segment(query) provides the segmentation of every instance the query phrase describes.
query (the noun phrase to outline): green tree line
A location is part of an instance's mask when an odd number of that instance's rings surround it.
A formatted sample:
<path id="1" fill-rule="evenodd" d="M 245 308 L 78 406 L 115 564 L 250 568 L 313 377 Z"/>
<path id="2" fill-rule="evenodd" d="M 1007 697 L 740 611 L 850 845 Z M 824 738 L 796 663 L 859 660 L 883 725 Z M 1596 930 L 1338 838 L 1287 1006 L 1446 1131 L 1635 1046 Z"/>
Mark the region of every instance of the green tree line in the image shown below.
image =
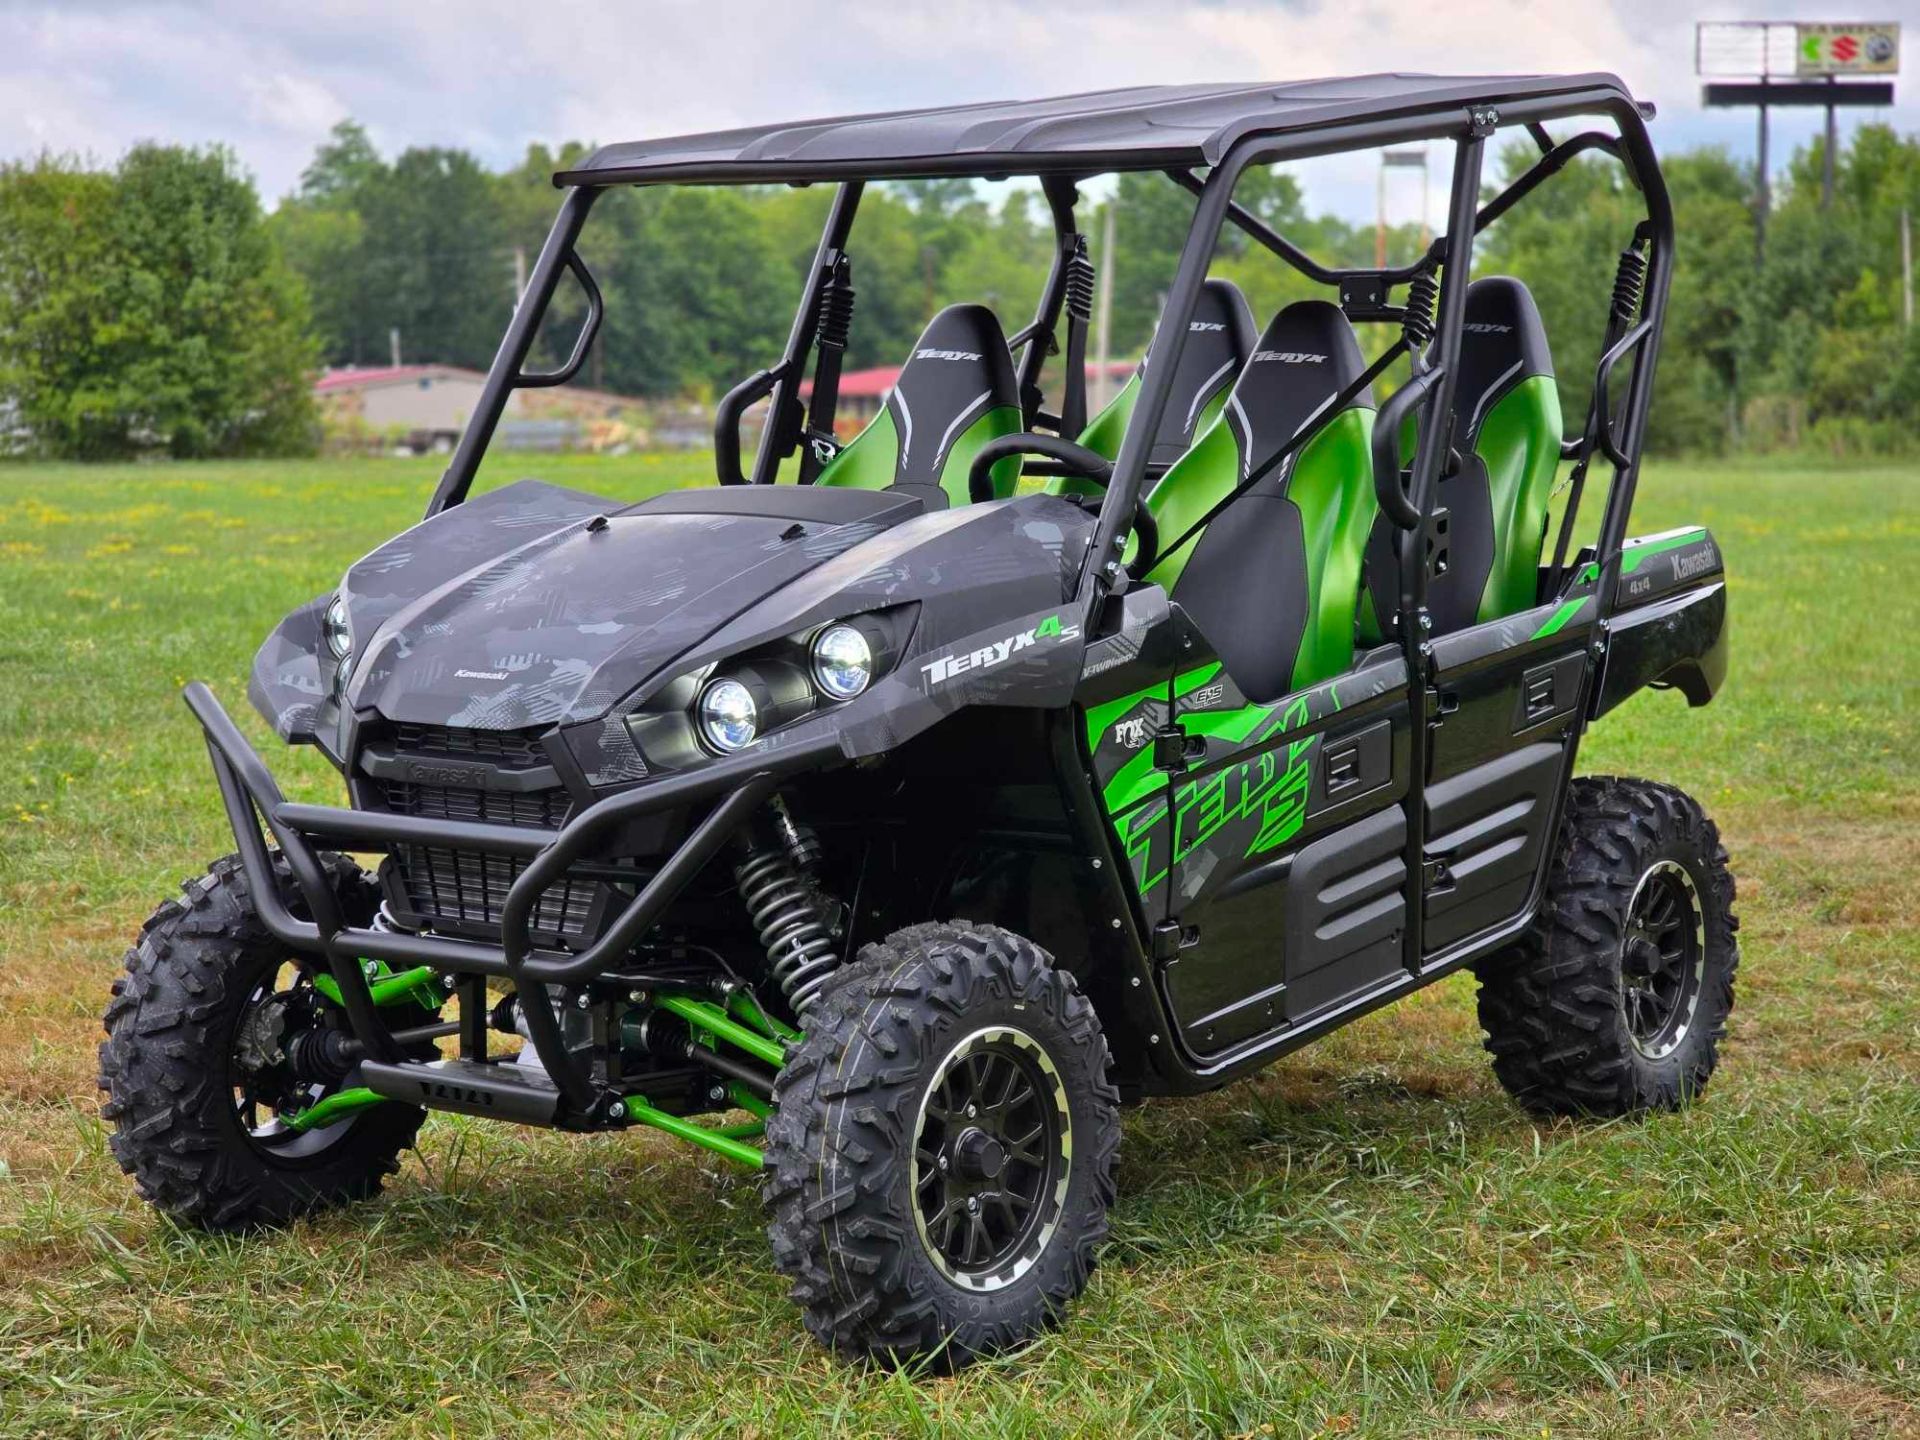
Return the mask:
<path id="1" fill-rule="evenodd" d="M 493 172 L 465 151 L 420 146 L 384 157 L 359 125 L 343 123 L 319 149 L 297 188 L 269 216 L 227 152 L 143 145 L 108 172 L 53 157 L 0 168 L 0 426 L 12 447 L 91 457 L 159 448 L 181 455 L 279 452 L 312 445 L 316 427 L 306 379 L 316 365 L 384 365 L 396 331 L 405 360 L 486 366 L 559 201 L 550 176 L 586 153 L 583 145 L 531 146 L 518 164 Z M 1821 446 L 1850 452 L 1910 449 L 1920 402 L 1920 333 L 1908 323 L 1902 289 L 1901 215 L 1920 211 L 1920 139 L 1869 124 L 1838 154 L 1832 207 L 1822 207 L 1820 142 L 1798 151 L 1776 192 L 1763 260 L 1756 251 L 1752 169 L 1717 150 L 1680 151 L 1664 158 L 1680 233 L 1650 445 L 1666 452 Z M 600 200 L 581 247 L 607 298 L 607 318 L 582 383 L 639 396 L 710 396 L 777 356 L 831 196 L 823 186 L 617 189 Z M 899 363 L 934 309 L 964 299 L 993 305 L 1011 332 L 1029 320 L 1054 249 L 1046 205 L 1032 188 L 931 181 L 868 187 L 852 243 L 858 303 L 849 367 Z M 1570 426 L 1583 413 L 1618 253 L 1632 234 L 1640 202 L 1617 163 L 1591 156 L 1544 185 L 1480 239 L 1475 269 L 1526 279 L 1546 316 Z M 1082 208 L 1097 251 L 1108 205 L 1115 220 L 1111 347 L 1116 358 L 1139 355 L 1149 340 L 1192 212 L 1192 197 L 1160 175 L 1125 175 Z M 1326 264 L 1372 265 L 1374 228 L 1311 212 L 1289 174 L 1260 170 L 1244 178 L 1237 199 Z M 1231 226 L 1222 234 L 1213 270 L 1241 284 L 1260 319 L 1290 300 L 1326 294 Z M 548 364 L 569 346 L 584 302 L 566 281 L 540 341 Z M 1420 237 L 1407 225 L 1389 235 L 1393 263 L 1415 255 Z M 1534 157 L 1523 142 L 1500 155 L 1501 178 L 1512 178 Z"/>

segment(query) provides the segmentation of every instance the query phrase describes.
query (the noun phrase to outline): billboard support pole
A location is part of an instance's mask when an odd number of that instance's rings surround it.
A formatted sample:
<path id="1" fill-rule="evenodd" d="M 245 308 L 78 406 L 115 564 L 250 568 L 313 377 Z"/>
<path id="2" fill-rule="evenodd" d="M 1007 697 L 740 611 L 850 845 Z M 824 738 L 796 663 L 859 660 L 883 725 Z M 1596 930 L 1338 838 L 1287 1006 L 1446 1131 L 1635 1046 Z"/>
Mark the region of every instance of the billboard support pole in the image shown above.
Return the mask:
<path id="1" fill-rule="evenodd" d="M 1830 210 L 1833 196 L 1837 134 L 1836 107 L 1830 102 L 1825 108 L 1825 129 L 1822 190 L 1822 212 Z M 1830 74 L 1825 78 L 1830 88 L 1838 83 L 1838 77 Z"/>

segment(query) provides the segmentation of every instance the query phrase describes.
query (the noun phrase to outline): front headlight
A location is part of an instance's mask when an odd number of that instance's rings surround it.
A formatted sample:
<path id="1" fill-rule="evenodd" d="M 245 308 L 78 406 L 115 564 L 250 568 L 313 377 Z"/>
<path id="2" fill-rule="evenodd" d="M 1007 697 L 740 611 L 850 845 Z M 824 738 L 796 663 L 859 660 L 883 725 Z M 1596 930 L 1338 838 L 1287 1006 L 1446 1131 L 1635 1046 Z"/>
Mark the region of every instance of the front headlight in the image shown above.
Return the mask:
<path id="1" fill-rule="evenodd" d="M 736 678 L 720 678 L 707 685 L 701 692 L 697 706 L 699 727 L 702 738 L 717 752 L 730 753 L 743 749 L 757 738 L 759 720 L 758 707 L 749 688 Z"/>
<path id="2" fill-rule="evenodd" d="M 336 659 L 344 660 L 350 655 L 352 646 L 346 603 L 341 595 L 336 594 L 328 604 L 324 613 L 324 629 L 326 644 Z"/>
<path id="3" fill-rule="evenodd" d="M 873 650 L 865 634 L 850 624 L 837 623 L 822 629 L 815 637 L 811 646 L 811 671 L 814 682 L 829 699 L 844 701 L 857 697 L 870 685 L 874 673 Z"/>

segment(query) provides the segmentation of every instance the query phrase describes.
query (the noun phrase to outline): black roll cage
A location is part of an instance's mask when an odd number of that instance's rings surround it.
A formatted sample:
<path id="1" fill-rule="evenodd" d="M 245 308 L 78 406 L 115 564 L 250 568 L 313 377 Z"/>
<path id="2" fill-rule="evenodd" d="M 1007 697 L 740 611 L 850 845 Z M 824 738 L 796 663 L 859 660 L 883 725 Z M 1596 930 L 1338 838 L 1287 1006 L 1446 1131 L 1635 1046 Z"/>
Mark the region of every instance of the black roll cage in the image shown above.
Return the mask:
<path id="1" fill-rule="evenodd" d="M 1392 438 L 1407 415 L 1422 419 L 1422 435 L 1444 438 L 1459 362 L 1466 284 L 1474 235 L 1579 154 L 1598 149 L 1619 158 L 1647 201 L 1633 249 L 1646 249 L 1636 312 L 1623 315 L 1616 297 L 1584 432 L 1562 448 L 1577 466 L 1552 574 L 1556 582 L 1587 462 L 1597 454 L 1615 467 L 1597 541 L 1596 645 L 1604 645 L 1635 488 L 1672 268 L 1673 214 L 1639 107 L 1618 88 L 1601 87 L 1396 116 L 1236 139 L 1205 177 L 1146 163 L 1110 168 L 1159 169 L 1196 195 L 1195 210 L 1158 326 L 1165 348 L 1147 370 L 1120 447 L 1076 592 L 1086 621 L 1104 596 L 1127 585 L 1119 560 L 1147 472 L 1147 459 L 1221 227 L 1231 221 L 1307 277 L 1335 286 L 1353 318 L 1391 322 L 1403 317 L 1388 301 L 1391 287 L 1439 270 L 1439 310 L 1431 343 L 1376 422 Z M 462 989 L 462 1050 L 485 1055 L 485 978 L 502 975 L 533 999 L 522 1007 L 534 1049 L 566 1099 L 582 1116 L 604 1121 L 608 1101 L 571 1057 L 548 999 L 549 986 L 581 986 L 619 959 L 714 856 L 733 830 L 784 781 L 845 758 L 831 734 L 777 746 L 615 793 L 583 809 L 559 829 L 455 822 L 287 802 L 254 750 L 204 685 L 192 684 L 185 699 L 200 723 L 264 925 L 292 950 L 320 958 L 336 981 L 355 1037 L 372 1062 L 398 1060 L 398 1044 L 376 1013 L 363 961 L 435 967 Z M 1379 271 L 1324 267 L 1231 199 L 1248 166 L 1411 140 L 1451 140 L 1456 148 L 1446 232 L 1412 265 Z M 568 189 L 487 377 L 481 398 L 426 511 L 429 517 L 463 502 L 513 390 L 564 383 L 579 370 L 600 326 L 603 301 L 574 246 L 602 186 L 583 183 Z M 347 924 L 313 842 L 380 850 L 404 843 L 448 844 L 529 861 L 508 894 L 498 946 Z M 711 807 L 593 946 L 578 955 L 535 950 L 528 920 L 544 885 L 622 821 L 711 803 Z M 848 176 L 838 185 L 782 358 L 729 395 L 771 398 L 750 481 L 769 484 L 807 428 L 797 391 L 828 289 L 840 273 L 864 181 Z M 1425 608 L 1424 532 L 1449 444 L 1420 443 L 1409 476 L 1377 462 L 1375 484 L 1400 528 L 1401 636 L 1411 700 L 1419 703 L 1434 673 Z M 1096 172 L 1041 172 L 1059 244 L 1032 323 L 1014 336 L 1023 404 L 1036 417 L 1040 367 L 1052 349 L 1080 239 L 1073 223 L 1077 184 Z M 561 276 L 571 273 L 586 293 L 587 312 L 566 359 L 555 371 L 527 372 L 526 363 Z M 1486 140 L 1507 125 L 1525 126 L 1540 148 L 1540 160 L 1484 205 L 1478 203 Z M 1411 725 L 1408 812 L 1418 814 L 1425 788 L 1425 726 Z M 1545 123 L 1580 115 L 1611 117 L 1619 137 L 1588 131 L 1555 145 Z M 269 835 L 285 855 L 304 916 L 282 901 L 265 842 Z M 1609 389 L 1613 370 L 1629 355 L 1635 360 L 1624 403 L 1615 411 Z M 1408 907 L 1407 955 L 1422 954 L 1422 906 Z M 1418 827 L 1409 827 L 1409 874 L 1420 874 Z"/>
<path id="2" fill-rule="evenodd" d="M 1459 306 L 1450 306 L 1446 274 L 1458 246 L 1469 259 L 1475 236 L 1581 154 L 1597 150 L 1619 160 L 1646 200 L 1647 214 L 1634 239 L 1647 253 L 1639 321 L 1609 340 L 1595 377 L 1593 405 L 1584 432 L 1562 446 L 1568 459 L 1599 454 L 1616 467 L 1597 542 L 1599 613 L 1609 614 L 1633 495 L 1672 266 L 1672 211 L 1644 123 L 1651 111 L 1612 87 L 1545 96 L 1526 95 L 1410 116 L 1351 121 L 1306 131 L 1245 135 L 1203 177 L 1179 166 L 1158 171 L 1197 197 L 1188 235 L 1159 319 L 1166 363 L 1149 368 L 1123 438 L 1079 594 L 1085 601 L 1120 582 L 1117 563 L 1147 470 L 1146 459 L 1220 230 L 1229 221 L 1306 278 L 1337 289 L 1341 306 L 1353 320 L 1392 323 L 1403 318 L 1389 292 L 1422 274 L 1442 273 L 1439 321 L 1428 367 L 1441 373 L 1420 389 L 1420 415 L 1449 415 L 1459 341 Z M 1390 144 L 1447 140 L 1456 146 L 1446 231 L 1410 264 L 1380 270 L 1325 266 L 1231 197 L 1249 167 Z M 603 185 L 571 183 L 490 369 L 479 401 L 426 510 L 428 517 L 464 501 L 513 390 L 566 383 L 578 371 L 600 327 L 602 298 L 574 246 Z M 721 483 L 769 483 L 812 426 L 798 395 L 826 293 L 843 261 L 866 180 L 840 177 L 780 360 L 737 384 L 717 406 Z M 1054 228 L 1057 248 L 1032 321 L 1010 337 L 1028 426 L 1056 419 L 1040 412 L 1039 377 L 1046 358 L 1055 352 L 1073 256 L 1082 239 L 1076 226 L 1077 185 L 1096 174 L 1155 168 L 1118 162 L 1107 171 L 1037 170 Z M 570 272 L 588 296 L 588 313 L 563 365 L 553 372 L 529 373 L 524 368 L 561 277 Z M 1484 204 L 1478 203 L 1486 140 L 1506 128 L 1525 128 L 1541 151 L 1539 160 Z M 748 474 L 739 467 L 738 420 L 748 406 L 765 398 L 769 412 Z M 1428 506 L 1446 447 L 1421 446 L 1409 493 L 1419 506 Z M 1618 135 L 1588 129 L 1556 144 L 1546 123 L 1583 116 L 1612 119 Z M 1609 391 L 1613 369 L 1639 351 L 1624 407 L 1615 412 Z M 725 183 L 718 172 L 688 178 L 699 183 Z"/>

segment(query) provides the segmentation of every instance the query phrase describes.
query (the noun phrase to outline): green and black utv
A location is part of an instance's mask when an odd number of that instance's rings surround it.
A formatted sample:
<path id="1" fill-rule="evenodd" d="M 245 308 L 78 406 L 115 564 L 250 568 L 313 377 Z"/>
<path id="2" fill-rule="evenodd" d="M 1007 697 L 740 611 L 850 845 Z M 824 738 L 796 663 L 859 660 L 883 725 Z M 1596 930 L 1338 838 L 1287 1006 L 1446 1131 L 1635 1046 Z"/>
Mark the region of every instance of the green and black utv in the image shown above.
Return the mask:
<path id="1" fill-rule="evenodd" d="M 1482 78 L 1387 75 L 1288 84 L 1166 87 L 837 119 L 607 147 L 555 179 L 565 196 L 476 411 L 421 522 L 349 566 L 337 589 L 294 610 L 258 652 L 248 696 L 285 742 L 318 746 L 345 778 L 348 806 L 293 803 L 204 684 L 186 687 L 238 845 L 147 923 L 107 1011 L 102 1080 L 117 1159 L 162 1211 L 210 1229 L 251 1228 L 374 1194 L 431 1109 L 585 1132 L 651 1126 L 761 1174 L 774 1255 L 814 1335 L 845 1351 L 953 1364 L 1030 1338 L 1085 1286 L 1107 1225 L 1124 1102 L 1219 1087 L 1404 994 L 1472 964 L 1497 1077 L 1525 1106 L 1611 1116 L 1680 1105 L 1708 1081 L 1733 999 L 1733 884 L 1714 826 L 1687 794 L 1650 780 L 1574 776 L 1582 731 L 1644 686 L 1708 702 L 1726 672 L 1723 559 L 1703 528 L 1627 538 L 1674 252 L 1671 209 L 1639 105 L 1615 77 L 1593 75 Z M 716 486 L 625 504 L 530 479 L 469 497 L 476 468 L 513 390 L 568 382 L 592 348 L 604 306 L 575 242 L 604 190 L 669 183 L 835 187 L 784 353 L 718 406 Z M 834 412 L 854 308 L 863 184 L 933 177 L 1032 178 L 1048 201 L 1058 248 L 1031 320 L 1011 334 L 985 304 L 935 314 L 874 420 L 842 446 Z M 1646 205 L 1591 316 L 1602 343 L 1584 419 L 1565 432 L 1547 333 L 1523 283 L 1471 273 L 1475 235 L 1587 151 L 1623 164 Z M 1408 141 L 1446 144 L 1454 162 L 1445 234 L 1402 268 L 1330 269 L 1234 200 L 1249 168 Z M 1075 216 L 1086 181 L 1154 171 L 1195 201 L 1149 354 L 1112 404 L 1089 417 L 1085 365 L 1093 267 Z M 1326 290 L 1257 324 L 1236 286 L 1208 273 L 1226 225 Z M 564 364 L 528 369 L 543 318 L 568 274 L 583 318 Z M 1539 161 L 1483 202 L 1486 146 L 1504 131 L 1531 138 Z M 756 451 L 743 472 L 743 422 L 764 401 Z"/>

